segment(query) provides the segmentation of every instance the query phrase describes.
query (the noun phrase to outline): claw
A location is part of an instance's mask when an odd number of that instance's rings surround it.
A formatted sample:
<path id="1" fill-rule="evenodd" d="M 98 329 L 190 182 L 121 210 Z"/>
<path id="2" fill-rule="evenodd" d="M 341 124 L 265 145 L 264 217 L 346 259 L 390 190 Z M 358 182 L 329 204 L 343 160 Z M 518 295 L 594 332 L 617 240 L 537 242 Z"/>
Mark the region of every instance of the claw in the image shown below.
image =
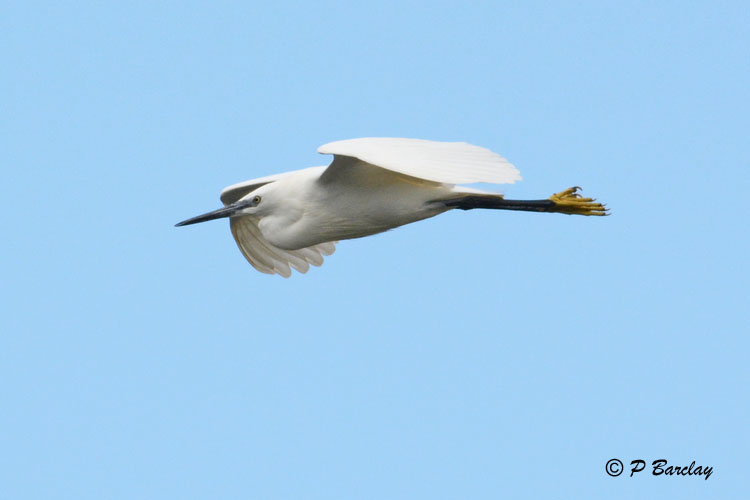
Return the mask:
<path id="1" fill-rule="evenodd" d="M 555 203 L 555 211 L 562 213 L 568 214 L 606 216 L 609 209 L 604 205 L 600 203 L 596 203 L 594 198 L 585 198 L 576 192 L 582 189 L 578 186 L 574 186 L 563 191 L 552 195 L 549 199 Z"/>

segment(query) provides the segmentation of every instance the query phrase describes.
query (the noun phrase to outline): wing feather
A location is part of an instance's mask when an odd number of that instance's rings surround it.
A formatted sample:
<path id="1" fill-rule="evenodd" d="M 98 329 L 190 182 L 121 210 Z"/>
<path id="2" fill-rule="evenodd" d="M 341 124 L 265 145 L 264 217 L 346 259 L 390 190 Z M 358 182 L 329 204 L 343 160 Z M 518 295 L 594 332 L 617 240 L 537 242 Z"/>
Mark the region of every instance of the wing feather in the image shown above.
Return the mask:
<path id="1" fill-rule="evenodd" d="M 247 260 L 258 270 L 267 274 L 278 274 L 286 278 L 292 276 L 291 267 L 302 273 L 306 273 L 309 269 L 310 265 L 319 266 L 323 264 L 323 256 L 331 255 L 335 250 L 335 242 L 328 242 L 297 250 L 288 250 L 277 248 L 264 238 L 258 226 L 258 218 L 252 216 L 234 217 L 230 219 L 230 226 L 232 233 L 239 248 Z"/>
<path id="2" fill-rule="evenodd" d="M 229 186 L 223 189 L 220 195 L 221 202 L 226 206 L 238 201 L 245 196 L 256 189 L 268 183 L 277 181 L 291 172 L 287 172 L 285 173 L 272 175 L 255 179 L 245 181 Z"/>
<path id="3" fill-rule="evenodd" d="M 248 230 L 247 224 L 238 224 L 230 223 L 231 230 L 237 244 L 243 254 L 250 263 L 259 271 L 268 274 L 274 274 L 273 265 L 265 259 L 263 248 L 253 249 L 252 244 L 254 239 L 252 235 Z"/>
<path id="4" fill-rule="evenodd" d="M 318 149 L 318 153 L 355 158 L 379 167 L 414 177 L 447 184 L 465 184 L 481 182 L 501 184 L 512 183 L 521 179 L 520 173 L 508 160 L 485 148 L 461 142 L 440 142 L 416 139 L 392 138 L 362 138 L 334 142 L 323 145 Z"/>

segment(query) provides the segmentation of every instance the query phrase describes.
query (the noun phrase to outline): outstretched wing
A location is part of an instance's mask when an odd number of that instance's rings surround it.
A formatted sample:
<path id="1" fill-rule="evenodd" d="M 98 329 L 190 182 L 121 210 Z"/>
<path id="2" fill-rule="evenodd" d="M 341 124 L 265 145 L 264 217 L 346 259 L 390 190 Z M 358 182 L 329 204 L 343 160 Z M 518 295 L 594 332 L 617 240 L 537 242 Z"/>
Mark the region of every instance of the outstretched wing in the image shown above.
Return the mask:
<path id="1" fill-rule="evenodd" d="M 343 168 L 347 162 L 336 162 L 338 157 L 351 157 L 385 169 L 418 178 L 446 184 L 465 184 L 482 182 L 500 184 L 513 183 L 521 179 L 519 171 L 506 159 L 487 149 L 462 142 L 440 142 L 415 139 L 393 138 L 360 138 L 329 143 L 318 148 L 318 153 L 335 155 L 334 164 Z"/>
<path id="2" fill-rule="evenodd" d="M 251 216 L 230 218 L 230 227 L 238 247 L 246 258 L 258 271 L 269 274 L 278 274 L 286 278 L 290 277 L 292 268 L 302 273 L 306 273 L 311 265 L 318 266 L 323 265 L 324 257 L 333 254 L 335 250 L 335 242 L 328 242 L 296 250 L 285 250 L 274 246 L 264 238 L 258 226 L 258 218 Z"/>
<path id="3" fill-rule="evenodd" d="M 278 180 L 292 172 L 287 172 L 285 173 L 272 175 L 260 178 L 245 181 L 227 187 L 223 189 L 220 195 L 221 202 L 226 206 L 238 201 L 249 193 L 264 185 Z"/>

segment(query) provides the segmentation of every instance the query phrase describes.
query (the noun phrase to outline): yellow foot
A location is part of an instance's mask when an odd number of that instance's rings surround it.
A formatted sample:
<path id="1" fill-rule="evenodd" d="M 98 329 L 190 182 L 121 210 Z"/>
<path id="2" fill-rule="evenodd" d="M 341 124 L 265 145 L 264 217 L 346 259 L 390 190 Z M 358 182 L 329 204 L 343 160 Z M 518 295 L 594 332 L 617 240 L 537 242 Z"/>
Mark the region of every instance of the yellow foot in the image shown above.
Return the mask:
<path id="1" fill-rule="evenodd" d="M 595 202 L 595 199 L 582 197 L 578 192 L 581 188 L 579 187 L 573 187 L 553 195 L 548 198 L 556 204 L 552 211 L 567 214 L 573 214 L 591 216 L 604 216 L 608 215 L 608 210 L 605 205 Z"/>

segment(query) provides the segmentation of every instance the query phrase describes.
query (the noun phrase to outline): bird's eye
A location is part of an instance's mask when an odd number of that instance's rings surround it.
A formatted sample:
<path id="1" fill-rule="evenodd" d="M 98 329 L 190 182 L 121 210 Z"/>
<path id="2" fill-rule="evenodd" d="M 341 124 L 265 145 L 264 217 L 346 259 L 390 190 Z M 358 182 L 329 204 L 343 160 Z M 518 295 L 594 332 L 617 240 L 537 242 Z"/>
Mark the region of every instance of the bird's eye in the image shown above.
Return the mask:
<path id="1" fill-rule="evenodd" d="M 252 201 L 254 205 L 258 205 L 261 201 L 261 197 L 259 196 L 255 196 Z"/>

